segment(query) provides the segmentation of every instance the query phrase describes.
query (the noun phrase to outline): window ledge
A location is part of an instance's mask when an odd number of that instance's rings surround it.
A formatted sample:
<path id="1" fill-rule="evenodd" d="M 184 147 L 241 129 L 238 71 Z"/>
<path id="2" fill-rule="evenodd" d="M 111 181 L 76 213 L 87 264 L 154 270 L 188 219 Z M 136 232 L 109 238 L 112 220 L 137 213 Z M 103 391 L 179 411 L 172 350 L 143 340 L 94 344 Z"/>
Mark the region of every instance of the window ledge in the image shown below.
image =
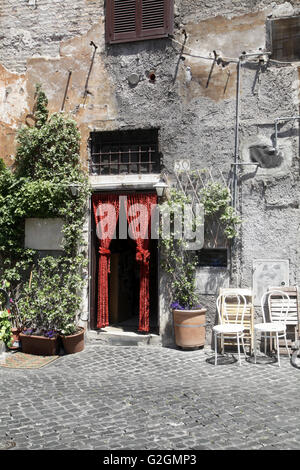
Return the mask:
<path id="1" fill-rule="evenodd" d="M 102 189 L 115 189 L 113 190 L 130 188 L 153 189 L 154 185 L 159 182 L 160 178 L 159 174 L 132 174 L 128 175 L 116 175 L 94 176 L 90 176 L 89 180 L 93 190 Z"/>

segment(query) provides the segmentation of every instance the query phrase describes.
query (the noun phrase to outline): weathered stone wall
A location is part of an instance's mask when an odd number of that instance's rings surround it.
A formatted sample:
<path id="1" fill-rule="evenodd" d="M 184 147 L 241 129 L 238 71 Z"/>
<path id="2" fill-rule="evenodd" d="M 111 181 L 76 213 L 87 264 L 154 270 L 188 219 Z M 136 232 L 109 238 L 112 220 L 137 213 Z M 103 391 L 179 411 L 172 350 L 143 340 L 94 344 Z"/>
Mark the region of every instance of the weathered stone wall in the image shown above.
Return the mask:
<path id="1" fill-rule="evenodd" d="M 237 65 L 229 59 L 237 59 L 243 51 L 250 52 L 267 47 L 267 21 L 270 17 L 300 14 L 300 1 L 292 1 L 176 0 L 174 38 L 181 43 L 184 39 L 182 28 L 187 32 L 187 39 L 184 60 L 180 59 L 181 45 L 168 39 L 107 46 L 104 39 L 104 1 L 84 0 L 2 0 L 0 8 L 0 155 L 10 165 L 15 149 L 14 139 L 16 131 L 32 108 L 35 82 L 41 83 L 48 96 L 50 111 L 60 111 L 70 70 L 72 72 L 64 110 L 76 119 L 82 135 L 81 155 L 85 167 L 88 159 L 87 144 L 91 130 L 160 127 L 160 145 L 166 168 L 172 171 L 174 159 L 190 158 L 194 168 L 208 167 L 228 172 L 234 157 Z M 239 169 L 239 207 L 245 221 L 233 253 L 230 282 L 232 286 L 252 286 L 252 259 L 282 258 L 290 261 L 290 284 L 299 283 L 299 142 L 297 122 L 286 122 L 279 127 L 279 147 L 283 154 L 283 160 L 279 168 L 267 169 L 244 166 Z M 299 77 L 298 64 L 282 65 L 272 62 L 260 67 L 258 63 L 244 61 L 241 73 L 240 156 L 243 162 L 249 162 L 249 146 L 255 144 L 274 145 L 274 118 L 299 114 Z M 209 323 L 213 324 L 215 315 L 215 295 L 205 295 L 202 300 L 209 308 Z M 216 64 L 211 73 L 212 61 L 204 58 L 213 56 L 214 50 L 229 63 L 224 67 Z M 85 88 L 94 50 L 91 41 L 98 45 L 85 96 Z M 167 308 L 162 311 L 161 328 L 163 332 L 168 322 Z M 132 73 L 140 75 L 136 86 L 129 85 L 128 78 Z M 149 71 L 155 72 L 157 80 L 153 83 L 149 81 Z"/>

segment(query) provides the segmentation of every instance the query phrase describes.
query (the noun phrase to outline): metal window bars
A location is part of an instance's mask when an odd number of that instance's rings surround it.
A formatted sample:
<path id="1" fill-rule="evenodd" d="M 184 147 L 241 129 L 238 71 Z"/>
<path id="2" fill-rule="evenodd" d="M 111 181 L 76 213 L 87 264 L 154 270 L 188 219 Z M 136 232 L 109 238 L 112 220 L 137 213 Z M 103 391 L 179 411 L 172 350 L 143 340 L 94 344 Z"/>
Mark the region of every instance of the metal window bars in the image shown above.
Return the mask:
<path id="1" fill-rule="evenodd" d="M 147 142 L 143 143 L 129 142 L 106 141 L 102 142 L 97 139 L 92 139 L 91 144 L 90 171 L 92 175 L 136 174 L 159 173 L 160 171 L 160 158 L 157 142 Z"/>

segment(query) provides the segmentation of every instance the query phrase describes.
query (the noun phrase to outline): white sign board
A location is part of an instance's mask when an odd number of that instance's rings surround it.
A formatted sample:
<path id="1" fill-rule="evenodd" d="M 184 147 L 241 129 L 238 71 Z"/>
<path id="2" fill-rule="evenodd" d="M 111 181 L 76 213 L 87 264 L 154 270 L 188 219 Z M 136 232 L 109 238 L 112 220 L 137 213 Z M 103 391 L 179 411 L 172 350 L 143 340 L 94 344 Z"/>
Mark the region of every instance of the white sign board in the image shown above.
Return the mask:
<path id="1" fill-rule="evenodd" d="M 289 260 L 277 259 L 261 259 L 257 260 L 253 260 L 253 286 L 254 306 L 261 306 L 261 299 L 263 294 L 267 291 L 269 287 L 283 287 L 289 285 Z"/>
<path id="2" fill-rule="evenodd" d="M 45 250 L 50 251 L 63 250 L 63 235 L 62 230 L 64 223 L 63 219 L 59 218 L 27 218 L 25 221 L 25 248 L 28 248 L 38 250 Z"/>

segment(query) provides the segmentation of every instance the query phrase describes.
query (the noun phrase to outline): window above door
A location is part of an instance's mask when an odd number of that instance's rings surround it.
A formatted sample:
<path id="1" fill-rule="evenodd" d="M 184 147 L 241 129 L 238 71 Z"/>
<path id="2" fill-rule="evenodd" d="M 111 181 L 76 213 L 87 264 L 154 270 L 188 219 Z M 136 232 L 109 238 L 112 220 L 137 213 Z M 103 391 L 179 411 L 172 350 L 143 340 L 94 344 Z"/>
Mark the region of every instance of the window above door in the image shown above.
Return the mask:
<path id="1" fill-rule="evenodd" d="M 160 38 L 166 37 L 173 32 L 174 12 L 174 0 L 107 0 L 106 5 L 106 41 L 111 44 L 137 41 Z"/>
<path id="2" fill-rule="evenodd" d="M 90 138 L 90 175 L 112 175 L 151 174 L 160 173 L 161 161 L 161 155 L 159 151 L 158 134 L 158 129 L 151 129 L 147 130 L 108 131 L 100 132 L 92 132 Z"/>

